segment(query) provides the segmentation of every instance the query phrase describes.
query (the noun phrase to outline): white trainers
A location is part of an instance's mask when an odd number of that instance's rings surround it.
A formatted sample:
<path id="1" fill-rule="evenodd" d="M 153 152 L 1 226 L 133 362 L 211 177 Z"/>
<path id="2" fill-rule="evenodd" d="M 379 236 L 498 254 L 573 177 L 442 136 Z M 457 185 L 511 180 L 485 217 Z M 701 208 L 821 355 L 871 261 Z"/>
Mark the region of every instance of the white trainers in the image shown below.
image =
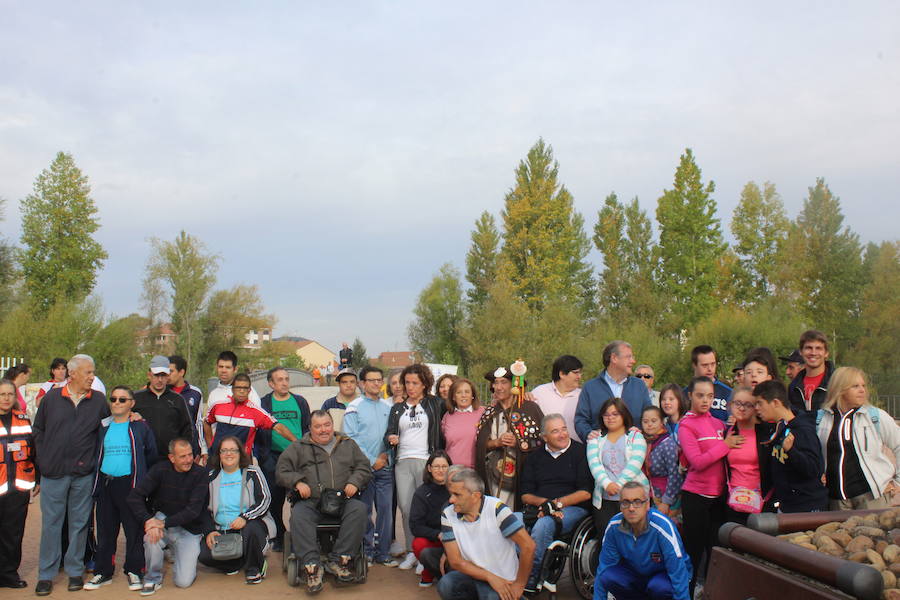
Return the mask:
<path id="1" fill-rule="evenodd" d="M 402 570 L 408 570 L 414 567 L 418 562 L 413 552 L 409 552 L 401 563 L 398 568 Z"/>
<path id="2" fill-rule="evenodd" d="M 417 575 L 421 575 L 424 569 L 424 566 L 419 562 L 418 562 L 415 568 L 415 574 Z"/>
<path id="3" fill-rule="evenodd" d="M 102 586 L 112 583 L 112 578 L 110 577 L 99 574 L 94 574 L 93 577 L 84 584 L 84 589 L 89 590 L 94 590 L 98 589 Z"/>
<path id="4" fill-rule="evenodd" d="M 128 589 L 131 591 L 140 591 L 142 588 L 142 581 L 140 576 L 134 573 L 126 572 L 126 576 L 128 583 Z"/>

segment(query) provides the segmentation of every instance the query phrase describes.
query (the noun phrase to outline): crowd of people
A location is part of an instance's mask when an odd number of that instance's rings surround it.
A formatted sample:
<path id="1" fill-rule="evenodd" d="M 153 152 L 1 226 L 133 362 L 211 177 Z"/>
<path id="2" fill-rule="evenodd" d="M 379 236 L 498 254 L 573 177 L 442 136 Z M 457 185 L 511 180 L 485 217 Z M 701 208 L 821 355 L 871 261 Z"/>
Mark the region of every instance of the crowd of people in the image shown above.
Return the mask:
<path id="1" fill-rule="evenodd" d="M 275 367 L 266 375 L 271 392 L 260 399 L 230 350 L 217 357 L 218 385 L 203 404 L 200 390 L 184 380 L 187 365 L 181 356 L 151 358 L 144 389 L 114 386 L 108 395 L 96 389 L 93 360 L 86 355 L 54 360 L 32 424 L 16 384 L 22 368 L 0 383 L 0 519 L 9 526 L 0 540 L 0 587 L 26 588 L 18 572 L 24 526 L 30 499 L 40 497 L 41 532 L 37 595 L 49 595 L 61 565 L 68 576 L 68 590 L 95 589 L 113 582 L 114 564 L 120 564 L 128 588 L 149 596 L 161 588 L 167 556 L 175 587 L 191 586 L 199 564 L 227 573 L 244 572 L 246 584 L 259 584 L 267 575 L 269 550 L 295 555 L 309 594 L 321 591 L 328 573 L 341 585 L 356 582 L 359 561 L 391 568 L 416 569 L 421 587 L 434 585 L 444 600 L 470 598 L 512 600 L 539 593 L 544 584 L 542 564 L 552 541 L 590 522 L 601 545 L 593 598 L 689 598 L 703 581 L 720 525 L 766 511 L 795 512 L 889 507 L 900 484 L 900 430 L 891 416 L 870 403 L 865 372 L 853 367 L 836 368 L 829 360 L 827 336 L 813 330 L 802 333 L 797 351 L 784 358 L 787 384 L 780 377 L 778 359 L 767 347 L 751 348 L 728 384 L 718 378 L 718 356 L 711 346 L 697 346 L 691 353 L 693 376 L 685 387 L 671 383 L 656 390 L 652 365 L 637 365 L 633 348 L 625 341 L 611 341 L 602 352 L 603 370 L 581 386 L 583 363 L 568 354 L 554 360 L 549 382 L 528 392 L 515 365 L 486 372 L 491 398 L 480 399 L 474 381 L 448 374 L 435 381 L 428 367 L 417 363 L 386 375 L 379 367 L 343 368 L 334 376 L 340 392 L 313 412 L 303 397 L 291 391 L 287 370 Z M 317 533 L 317 523 L 333 523 L 338 533 L 324 554 Z M 114 560 L 120 528 L 125 536 L 125 560 Z M 285 526 L 284 502 L 292 506 Z M 93 574 L 85 581 L 86 560 Z"/>

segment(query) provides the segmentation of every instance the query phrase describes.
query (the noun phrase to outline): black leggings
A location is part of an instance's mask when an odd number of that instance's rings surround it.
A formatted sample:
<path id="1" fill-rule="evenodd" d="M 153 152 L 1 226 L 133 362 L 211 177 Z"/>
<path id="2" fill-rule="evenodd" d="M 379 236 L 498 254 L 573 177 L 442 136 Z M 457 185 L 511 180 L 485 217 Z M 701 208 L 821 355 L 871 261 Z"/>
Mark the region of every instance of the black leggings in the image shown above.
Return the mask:
<path id="1" fill-rule="evenodd" d="M 243 548 L 243 557 L 231 560 L 220 560 L 214 559 L 205 539 L 200 541 L 200 553 L 198 559 L 201 564 L 227 572 L 239 570 L 242 566 L 245 570 L 253 569 L 260 570 L 265 559 L 263 553 L 268 537 L 268 532 L 265 522 L 261 519 L 250 519 L 239 532 L 242 536 Z"/>
<path id="2" fill-rule="evenodd" d="M 719 527 L 725 522 L 725 496 L 711 498 L 682 490 L 682 509 L 683 525 L 682 532 L 685 549 L 691 559 L 693 570 L 691 582 L 691 596 L 702 566 L 704 571 L 709 561 L 712 548 L 716 543 Z"/>
<path id="3" fill-rule="evenodd" d="M 592 514 L 594 523 L 598 538 L 602 542 L 605 532 L 610 520 L 620 511 L 618 500 L 610 500 L 604 499 L 600 509 L 592 506 Z"/>

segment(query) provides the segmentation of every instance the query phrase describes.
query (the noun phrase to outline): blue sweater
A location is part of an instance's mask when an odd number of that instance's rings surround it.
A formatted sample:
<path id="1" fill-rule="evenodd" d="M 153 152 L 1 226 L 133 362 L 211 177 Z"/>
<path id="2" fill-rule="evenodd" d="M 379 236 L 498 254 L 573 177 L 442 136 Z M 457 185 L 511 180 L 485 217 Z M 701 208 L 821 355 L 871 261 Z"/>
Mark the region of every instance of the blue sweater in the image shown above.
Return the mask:
<path id="1" fill-rule="evenodd" d="M 380 399 L 374 400 L 361 396 L 347 405 L 342 427 L 343 433 L 354 440 L 373 465 L 381 453 L 388 453 L 389 448 L 385 443 L 384 439 L 392 406 L 392 401 Z"/>
<path id="2" fill-rule="evenodd" d="M 609 523 L 604 536 L 595 580 L 593 600 L 607 600 L 607 591 L 601 581 L 602 574 L 611 567 L 623 563 L 631 570 L 642 576 L 651 576 L 660 572 L 666 572 L 672 585 L 675 600 L 689 600 L 689 586 L 692 570 L 691 561 L 685 550 L 677 528 L 671 520 L 652 507 L 647 514 L 648 524 L 646 529 L 636 537 L 629 530 L 622 527 L 624 520 L 621 512 L 614 516 Z"/>
<path id="3" fill-rule="evenodd" d="M 730 416 L 730 412 L 728 406 L 728 401 L 732 392 L 732 388 L 716 378 L 714 381 L 714 398 L 709 411 L 711 415 L 723 422 L 727 423 Z M 688 389 L 684 386 L 683 392 L 686 397 L 689 397 Z"/>
<path id="4" fill-rule="evenodd" d="M 575 428 L 577 433 L 582 440 L 588 440 L 588 434 L 593 430 L 599 429 L 601 420 L 600 409 L 604 402 L 613 397 L 613 391 L 604 378 L 605 370 L 596 377 L 588 381 L 583 387 L 579 397 L 575 415 Z M 643 409 L 651 405 L 651 397 L 648 389 L 641 379 L 630 376 L 624 382 L 622 392 L 622 399 L 630 412 L 634 425 L 639 425 Z"/>

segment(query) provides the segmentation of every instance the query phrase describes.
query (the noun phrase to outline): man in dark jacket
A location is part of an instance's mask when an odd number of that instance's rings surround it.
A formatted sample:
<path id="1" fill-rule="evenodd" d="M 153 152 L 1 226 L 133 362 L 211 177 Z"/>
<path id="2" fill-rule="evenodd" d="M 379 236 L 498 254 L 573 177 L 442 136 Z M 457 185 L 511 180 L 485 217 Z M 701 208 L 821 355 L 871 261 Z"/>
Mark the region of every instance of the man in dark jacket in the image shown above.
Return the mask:
<path id="1" fill-rule="evenodd" d="M 812 512 L 825 510 L 828 502 L 827 488 L 821 483 L 825 468 L 820 443 L 816 434 L 814 420 L 794 415 L 787 400 L 787 390 L 781 381 L 765 381 L 755 387 L 753 393 L 760 419 L 766 422 L 775 423 L 775 430 L 769 441 L 771 474 L 776 498 L 780 503 L 780 510 L 785 513 L 798 512 Z"/>
<path id="2" fill-rule="evenodd" d="M 295 491 L 299 498 L 292 508 L 290 523 L 292 545 L 307 573 L 307 589 L 311 594 L 322 590 L 323 573 L 316 534 L 316 525 L 324 518 L 317 505 L 324 490 L 340 490 L 346 499 L 340 518 L 340 529 L 325 567 L 342 582 L 353 582 L 350 560 L 357 555 L 365 532 L 367 517 L 366 507 L 357 497 L 360 491 L 372 479 L 370 461 L 353 440 L 342 434 L 335 434 L 332 417 L 327 411 L 318 410 L 311 413 L 309 433 L 293 443 L 281 454 L 276 469 L 276 478 L 279 485 Z"/>
<path id="3" fill-rule="evenodd" d="M 134 395 L 135 404 L 133 410 L 141 416 L 150 426 L 156 440 L 159 457 L 163 461 L 168 454 L 169 442 L 176 438 L 194 439 L 194 427 L 184 397 L 168 388 L 170 369 L 169 357 L 159 355 L 152 358 L 148 372 L 149 384 L 147 388 L 137 391 Z M 199 446 L 194 446 L 193 450 L 199 453 Z"/>
<path id="4" fill-rule="evenodd" d="M 61 552 L 61 532 L 64 519 L 68 516 L 68 535 L 69 543 L 64 562 L 64 568 L 69 577 L 69 592 L 83 589 L 84 554 L 92 502 L 91 491 L 97 455 L 98 430 L 102 420 L 110 414 L 104 393 L 91 389 L 94 377 L 94 361 L 89 355 L 80 354 L 72 357 L 68 363 L 69 381 L 65 386 L 51 389 L 44 397 L 37 412 L 33 426 L 38 466 L 42 475 L 40 495 L 42 522 L 38 582 L 34 592 L 40 596 L 50 595 L 52 588 L 52 580 L 58 572 Z"/>
<path id="5" fill-rule="evenodd" d="M 825 400 L 829 381 L 834 368 L 834 364 L 827 360 L 829 355 L 827 338 L 822 332 L 814 330 L 808 330 L 801 335 L 799 343 L 800 354 L 804 361 L 805 366 L 790 383 L 789 392 L 790 409 L 798 416 L 807 415 L 812 419 Z"/>
<path id="6" fill-rule="evenodd" d="M 143 527 L 146 571 L 140 595 L 151 595 L 162 586 L 164 557 L 164 548 L 167 544 L 174 549 L 173 581 L 177 587 L 189 587 L 196 577 L 196 570 L 202 536 L 204 530 L 208 500 L 208 478 L 206 470 L 194 463 L 190 437 L 173 439 L 169 443 L 168 460 L 157 462 L 131 492 L 127 501 L 129 506 Z"/>
<path id="7" fill-rule="evenodd" d="M 651 406 L 651 397 L 648 389 L 641 379 L 631 376 L 632 369 L 636 361 L 630 344 L 624 341 L 617 340 L 607 344 L 603 351 L 603 363 L 605 368 L 597 377 L 590 380 L 583 387 L 577 404 L 575 416 L 575 425 L 578 436 L 584 443 L 598 436 L 601 419 L 599 412 L 603 404 L 610 398 L 622 398 L 635 422 L 639 421 L 644 408 Z"/>

